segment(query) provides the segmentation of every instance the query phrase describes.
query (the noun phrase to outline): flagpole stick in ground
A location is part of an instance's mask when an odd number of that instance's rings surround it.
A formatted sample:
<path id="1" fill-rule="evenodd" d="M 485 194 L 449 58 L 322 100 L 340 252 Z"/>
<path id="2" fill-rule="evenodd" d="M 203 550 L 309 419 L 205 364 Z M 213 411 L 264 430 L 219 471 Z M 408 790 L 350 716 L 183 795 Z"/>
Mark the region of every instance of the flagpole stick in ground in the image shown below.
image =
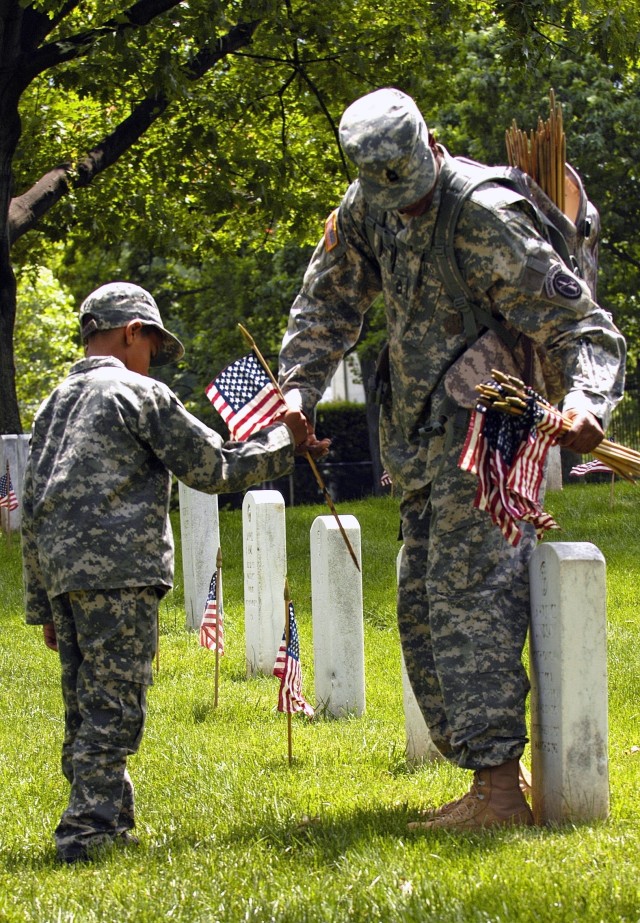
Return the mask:
<path id="1" fill-rule="evenodd" d="M 11 514 L 11 507 L 10 486 L 11 482 L 10 477 L 10 469 L 9 462 L 7 459 L 6 466 L 6 473 L 7 495 L 6 497 L 7 501 L 6 509 L 7 513 L 7 542 L 8 548 L 11 544 L 11 522 L 10 518 Z"/>
<path id="2" fill-rule="evenodd" d="M 285 650 L 288 651 L 290 638 L 290 605 L 291 599 L 289 590 L 288 579 L 285 577 L 284 593 L 285 615 Z M 290 766 L 293 760 L 292 745 L 292 714 L 289 709 L 287 712 L 287 730 L 288 752 L 288 760 Z"/>
<path id="3" fill-rule="evenodd" d="M 220 656 L 219 652 L 220 642 L 220 622 L 222 617 L 221 602 L 222 604 L 221 581 L 221 576 L 222 560 L 221 549 L 219 546 L 216 561 L 216 611 L 217 615 L 216 622 L 216 638 L 215 661 L 214 703 L 214 707 L 218 707 L 219 689 L 219 660 Z"/>
<path id="4" fill-rule="evenodd" d="M 336 510 L 332 499 L 321 475 L 310 453 L 305 451 L 305 456 L 317 481 L 318 485 L 331 512 L 335 519 L 343 539 L 356 568 L 360 571 L 360 566 L 354 551 Z M 278 392 L 283 401 L 285 400 L 284 396 L 277 381 L 266 362 L 252 337 L 242 324 L 238 324 L 240 331 L 262 365 Z"/>

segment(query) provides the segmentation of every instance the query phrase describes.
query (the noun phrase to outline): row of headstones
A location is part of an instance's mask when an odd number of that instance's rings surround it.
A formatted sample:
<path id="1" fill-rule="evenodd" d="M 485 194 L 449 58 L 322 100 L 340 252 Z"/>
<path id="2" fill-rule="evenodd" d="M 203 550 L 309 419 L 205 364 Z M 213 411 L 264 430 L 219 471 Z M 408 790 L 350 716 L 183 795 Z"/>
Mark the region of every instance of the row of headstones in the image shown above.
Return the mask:
<path id="1" fill-rule="evenodd" d="M 609 811 L 605 561 L 598 549 L 590 543 L 544 543 L 535 550 L 530 567 L 531 595 L 531 628 L 530 632 L 532 805 L 537 823 L 605 819 Z M 361 573 L 356 570 L 333 516 L 316 517 L 310 531 L 314 674 L 316 703 L 332 716 L 361 715 L 365 709 L 364 630 Z M 248 675 L 271 672 L 282 635 L 285 615 L 283 589 L 286 576 L 286 531 L 284 498 L 277 490 L 248 491 L 243 502 L 243 548 L 246 658 Z M 196 629 L 200 623 L 219 540 L 217 499 L 179 485 L 185 597 L 188 627 Z M 400 654 L 408 761 L 415 762 L 439 758 L 411 688 Z M 360 526 L 353 515 L 339 518 L 360 563 L 361 555 Z"/>

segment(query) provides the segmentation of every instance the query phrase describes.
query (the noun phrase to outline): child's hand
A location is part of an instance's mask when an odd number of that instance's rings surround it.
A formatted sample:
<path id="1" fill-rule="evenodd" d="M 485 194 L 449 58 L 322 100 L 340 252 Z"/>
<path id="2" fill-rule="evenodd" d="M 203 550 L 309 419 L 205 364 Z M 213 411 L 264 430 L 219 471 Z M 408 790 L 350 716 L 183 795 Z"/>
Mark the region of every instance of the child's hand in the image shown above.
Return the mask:
<path id="1" fill-rule="evenodd" d="M 43 624 L 43 635 L 45 644 L 50 650 L 58 651 L 58 647 L 54 622 Z"/>
<path id="2" fill-rule="evenodd" d="M 301 411 L 288 409 L 274 419 L 274 422 L 283 422 L 288 426 L 293 435 L 296 447 L 307 440 L 310 429 L 307 419 Z"/>
<path id="3" fill-rule="evenodd" d="M 327 455 L 331 444 L 331 440 L 327 438 L 318 441 L 315 433 L 311 432 L 306 441 L 296 446 L 295 455 L 304 455 L 309 454 L 314 460 L 319 459 Z"/>

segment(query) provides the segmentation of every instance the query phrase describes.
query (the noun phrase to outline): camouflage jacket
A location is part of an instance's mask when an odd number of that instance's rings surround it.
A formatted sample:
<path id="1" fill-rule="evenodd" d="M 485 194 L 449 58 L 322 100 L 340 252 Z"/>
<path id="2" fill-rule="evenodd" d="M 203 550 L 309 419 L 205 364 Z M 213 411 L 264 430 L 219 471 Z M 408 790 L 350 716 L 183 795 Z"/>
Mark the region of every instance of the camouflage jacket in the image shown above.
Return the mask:
<path id="1" fill-rule="evenodd" d="M 174 562 L 173 538 L 168 514 L 172 473 L 190 487 L 209 493 L 237 491 L 287 473 L 294 466 L 293 438 L 285 424 L 274 424 L 242 443 L 228 443 L 189 413 L 165 384 L 127 370 L 120 361 L 110 356 L 80 360 L 41 406 L 34 421 L 24 483 L 22 529 L 26 614 L 27 623 L 38 624 L 52 620 L 48 598 L 67 591 L 152 585 L 167 589 L 172 586 Z"/>
<path id="2" fill-rule="evenodd" d="M 324 235 L 315 251 L 292 309 L 280 356 L 280 379 L 289 401 L 313 418 L 314 408 L 346 350 L 356 345 L 365 313 L 379 293 L 384 295 L 389 346 L 391 398 L 381 411 L 381 443 L 384 462 L 395 483 L 405 489 L 417 489 L 431 480 L 431 460 L 441 449 L 436 438 L 430 445 L 421 444 L 419 428 L 437 416 L 445 396 L 444 375 L 467 348 L 460 313 L 446 294 L 430 249 L 442 190 L 460 168 L 442 147 L 443 161 L 432 206 L 421 218 L 404 219 L 396 212 L 385 212 L 385 226 L 370 245 L 367 223 L 371 218 L 358 181 L 351 184 L 338 208 L 328 217 Z M 525 334 L 532 339 L 543 365 L 547 393 L 554 402 L 564 398 L 564 407 L 591 411 L 607 426 L 611 411 L 623 392 L 625 344 L 610 315 L 591 299 L 586 284 L 574 276 L 547 242 L 534 210 L 524 197 L 494 182 L 476 190 L 462 208 L 453 242 L 460 271 L 483 308 L 502 318 L 515 335 Z"/>

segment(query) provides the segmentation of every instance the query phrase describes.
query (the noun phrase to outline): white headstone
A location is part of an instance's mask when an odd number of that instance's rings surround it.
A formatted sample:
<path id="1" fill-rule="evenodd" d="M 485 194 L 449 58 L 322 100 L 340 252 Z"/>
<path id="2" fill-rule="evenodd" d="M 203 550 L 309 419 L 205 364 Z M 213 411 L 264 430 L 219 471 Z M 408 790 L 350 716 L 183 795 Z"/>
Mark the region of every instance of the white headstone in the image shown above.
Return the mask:
<path id="1" fill-rule="evenodd" d="M 362 577 L 349 553 L 334 516 L 320 516 L 313 521 L 310 534 L 311 548 L 312 611 L 314 646 L 315 689 L 317 708 L 325 708 L 332 716 L 361 715 L 365 709 L 364 642 Z M 340 521 L 360 565 L 361 559 L 360 525 L 353 515 L 340 516 Z"/>
<path id="2" fill-rule="evenodd" d="M 278 490 L 256 490 L 247 492 L 243 501 L 243 550 L 246 660 L 248 676 L 260 673 L 271 675 L 285 626 L 285 606 L 284 595 L 286 574 L 286 530 L 284 497 Z"/>
<path id="3" fill-rule="evenodd" d="M 203 614 L 212 575 L 215 571 L 217 554 L 220 544 L 218 506 L 217 496 L 194 490 L 179 482 L 179 501 L 185 607 L 187 628 L 199 629 Z"/>
<path id="4" fill-rule="evenodd" d="M 561 449 L 560 445 L 554 444 L 550 448 L 548 452 L 546 470 L 545 474 L 546 478 L 546 490 L 562 490 L 563 488 Z"/>
<path id="5" fill-rule="evenodd" d="M 589 821 L 606 818 L 609 811 L 605 561 L 600 551 L 590 543 L 548 543 L 537 546 L 530 563 L 531 601 L 530 662 L 532 686 L 531 709 L 532 783 L 532 805 L 536 822 Z"/>
<path id="6" fill-rule="evenodd" d="M 8 462 L 11 485 L 18 501 L 18 507 L 14 510 L 8 511 L 5 507 L 0 510 L 2 518 L 2 530 L 16 531 L 20 528 L 22 504 L 22 489 L 30 438 L 29 434 L 8 434 L 0 436 L 0 476 L 5 476 Z"/>
<path id="7" fill-rule="evenodd" d="M 401 647 L 401 673 L 405 722 L 406 744 L 407 761 L 412 764 L 432 761 L 443 758 L 433 742 L 427 725 L 417 701 L 409 679 L 403 653 Z M 404 549 L 404 544 L 399 550 L 396 561 L 397 575 L 399 579 L 400 570 Z"/>

